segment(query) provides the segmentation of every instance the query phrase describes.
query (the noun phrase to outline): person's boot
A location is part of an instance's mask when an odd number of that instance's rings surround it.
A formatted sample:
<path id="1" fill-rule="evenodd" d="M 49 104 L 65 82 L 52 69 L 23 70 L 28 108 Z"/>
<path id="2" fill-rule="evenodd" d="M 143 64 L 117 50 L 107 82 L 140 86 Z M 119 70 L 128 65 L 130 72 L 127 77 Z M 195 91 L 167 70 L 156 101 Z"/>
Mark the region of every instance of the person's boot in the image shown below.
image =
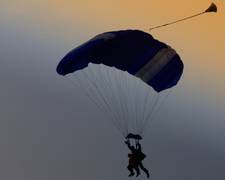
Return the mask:
<path id="1" fill-rule="evenodd" d="M 127 176 L 129 177 L 134 176 L 134 172 L 132 172 Z"/>
<path id="2" fill-rule="evenodd" d="M 150 178 L 150 175 L 148 171 L 146 172 L 147 178 Z"/>

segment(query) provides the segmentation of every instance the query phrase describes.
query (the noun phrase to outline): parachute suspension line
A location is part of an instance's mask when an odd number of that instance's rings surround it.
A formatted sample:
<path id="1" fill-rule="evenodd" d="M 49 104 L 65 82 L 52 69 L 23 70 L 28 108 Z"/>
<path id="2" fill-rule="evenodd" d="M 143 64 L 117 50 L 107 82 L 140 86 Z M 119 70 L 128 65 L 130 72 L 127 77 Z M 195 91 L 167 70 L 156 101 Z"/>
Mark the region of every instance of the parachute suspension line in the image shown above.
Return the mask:
<path id="1" fill-rule="evenodd" d="M 147 91 L 145 87 L 144 90 L 145 88 L 145 95 L 142 97 L 146 98 L 144 99 L 143 110 L 141 114 L 142 114 L 142 116 L 140 120 L 141 120 L 140 124 L 140 128 L 138 134 L 141 134 L 140 129 L 141 131 L 141 127 L 143 127 L 144 123 L 145 116 L 146 110 L 148 106 L 147 107 L 150 97 L 151 93 L 150 92 L 147 88 Z"/>
<path id="2" fill-rule="evenodd" d="M 123 125 L 123 129 L 124 129 L 126 136 L 128 131 L 127 123 L 128 125 L 128 120 L 126 112 L 126 109 L 127 101 L 125 97 L 126 92 L 124 87 L 125 77 L 125 73 L 122 71 L 118 71 L 116 78 L 116 83 L 118 87 L 117 90 L 118 90 L 117 92 L 119 100 L 120 107 L 121 107 L 120 109 L 122 114 L 121 115 L 121 120 L 120 120 Z"/>
<path id="3" fill-rule="evenodd" d="M 135 100 L 136 117 L 135 121 L 136 133 L 136 135 L 139 131 L 141 127 L 140 128 L 141 117 L 141 113 L 142 105 L 144 104 L 138 102 L 143 102 L 141 101 L 143 96 L 142 91 L 141 82 L 139 78 L 136 78 L 136 88 L 135 92 L 136 90 L 135 97 L 136 97 Z"/>
<path id="4" fill-rule="evenodd" d="M 116 96 L 115 92 L 116 93 L 114 90 L 113 80 L 111 78 L 112 74 L 111 76 L 110 71 L 112 71 L 112 67 L 111 69 L 109 68 L 107 68 L 106 79 L 105 77 L 106 83 L 107 83 L 109 88 L 108 89 L 108 93 L 110 96 L 110 100 L 108 101 L 111 101 L 113 108 L 117 115 L 118 116 L 117 121 L 116 123 L 119 124 L 121 129 L 123 129 L 123 131 L 125 130 L 124 129 L 121 124 L 120 121 L 120 117 L 118 111 L 119 110 L 115 110 L 119 107 L 118 106 L 116 103 L 115 94 Z M 126 132 L 124 132 L 123 133 L 124 137 L 126 136 Z"/>
<path id="5" fill-rule="evenodd" d="M 71 82 L 72 85 L 77 88 L 81 89 L 84 94 L 96 105 L 98 109 L 104 111 L 110 116 L 111 114 L 107 112 L 105 108 L 103 107 L 105 106 L 101 106 L 99 102 L 98 104 L 90 94 L 90 92 L 85 89 L 82 82 L 79 77 L 78 75 L 76 79 L 80 82 L 78 83 L 83 85 L 79 85 L 69 78 L 70 77 L 66 78 L 66 79 Z M 113 117 L 111 117 L 111 118 L 113 122 Z M 119 129 L 119 126 L 118 128 L 116 124 L 115 126 Z M 119 131 L 120 133 L 123 131 Z M 121 135 L 124 136 L 124 134 Z"/>
<path id="6" fill-rule="evenodd" d="M 149 110 L 146 114 L 148 116 L 145 116 L 144 123 L 142 127 L 144 128 L 144 127 L 146 123 L 147 120 L 148 122 L 148 118 L 149 114 L 152 114 L 154 110 L 154 109 L 157 104 L 159 100 L 159 96 L 158 92 L 155 96 L 152 92 L 153 96 L 152 94 L 153 97 L 150 99 L 153 100 L 149 103 L 151 104 Z"/>
<path id="7" fill-rule="evenodd" d="M 123 115 L 124 128 L 126 132 L 126 136 L 128 133 L 128 118 L 129 120 L 127 112 L 128 106 L 127 90 L 128 87 L 127 86 L 126 80 L 127 80 L 126 78 L 127 74 L 123 71 L 119 71 L 120 73 L 118 78 L 123 78 L 120 80 L 122 81 L 118 80 L 120 85 L 121 92 L 120 99 L 122 107 Z"/>
<path id="8" fill-rule="evenodd" d="M 124 89 L 125 101 L 126 113 L 125 111 L 126 117 L 126 130 L 127 136 L 129 132 L 129 127 L 130 129 L 129 125 L 130 113 L 130 107 L 129 109 L 130 104 L 128 104 L 129 100 L 130 100 L 130 96 L 129 93 L 130 95 L 129 80 L 129 76 L 127 72 L 126 71 L 124 78 L 124 83 L 125 87 Z"/>
<path id="9" fill-rule="evenodd" d="M 134 81 L 133 83 L 134 85 L 131 90 L 134 92 L 132 92 L 133 96 L 132 98 L 131 96 L 131 103 L 133 110 L 132 109 L 133 118 L 132 116 L 133 120 L 134 121 L 130 121 L 132 122 L 133 132 L 134 133 L 136 134 L 137 128 L 137 110 L 136 105 L 137 101 L 136 103 L 137 90 L 136 79 L 132 80 Z"/>
<path id="10" fill-rule="evenodd" d="M 135 114 L 134 119 L 135 117 L 134 121 L 135 119 L 134 124 L 134 131 L 136 135 L 137 132 L 137 128 L 138 130 L 137 124 L 138 126 L 137 121 L 137 117 L 138 119 L 137 114 L 138 114 L 137 103 L 138 89 L 139 91 L 137 83 L 137 79 L 135 79 L 134 84 L 134 90 L 135 90 L 133 99 L 134 101 L 133 100 L 134 104 L 133 103 L 134 107 L 134 110 Z"/>
<path id="11" fill-rule="evenodd" d="M 129 123 L 128 118 L 129 120 L 128 115 L 129 115 L 128 108 L 128 101 L 126 97 L 127 91 L 125 84 L 126 80 L 126 73 L 123 71 L 119 71 L 118 75 L 117 73 L 116 81 L 118 93 L 119 102 L 121 107 L 122 116 L 121 117 L 121 122 L 123 122 L 123 125 L 126 135 L 128 134 L 128 121 Z"/>
<path id="12" fill-rule="evenodd" d="M 145 113 L 146 115 L 146 110 L 148 107 L 149 102 L 150 100 L 149 96 L 152 94 L 153 96 L 153 93 L 149 93 L 151 92 L 149 88 L 145 83 L 144 85 L 146 86 L 143 86 L 144 93 L 143 91 L 142 95 L 143 93 L 142 98 L 144 98 L 140 101 L 145 103 L 142 103 L 142 107 L 143 106 L 140 112 L 142 116 L 140 117 L 141 119 L 140 123 L 139 134 L 141 134 L 141 131 L 140 133 L 142 126 L 143 128 Z"/>
<path id="13" fill-rule="evenodd" d="M 122 71 L 119 71 L 114 68 L 111 68 L 107 67 L 107 74 L 108 78 L 105 78 L 110 86 L 109 91 L 110 96 L 111 94 L 111 100 L 110 100 L 114 105 L 114 109 L 116 113 L 117 111 L 118 117 L 118 125 L 119 123 L 122 130 L 123 128 L 123 133 L 126 138 L 127 132 L 126 134 L 127 130 L 125 115 L 124 104 L 127 104 L 125 103 L 124 102 L 124 95 L 122 90 L 124 89 L 122 85 L 122 80 L 124 79 L 120 79 L 124 77 L 122 73 Z"/>
<path id="14" fill-rule="evenodd" d="M 84 79 L 85 79 L 89 82 L 85 84 L 90 87 L 87 89 L 89 90 L 89 94 L 92 94 L 89 96 L 93 96 L 94 93 L 94 95 L 98 100 L 97 99 L 97 104 L 103 108 L 100 108 L 104 111 L 103 112 L 107 113 L 112 120 L 112 122 L 114 118 L 112 114 L 112 112 L 111 114 L 109 110 L 108 112 L 107 106 L 101 105 L 103 104 L 98 102 L 102 102 L 104 103 L 103 99 L 101 97 L 100 93 L 93 83 L 89 78 L 88 75 L 85 70 L 83 71 L 82 72 L 83 77 L 84 75 Z M 121 129 L 115 125 L 119 130 Z M 82 82 L 81 79 L 80 82 Z M 89 68 L 90 70 L 90 67 Z"/>
<path id="15" fill-rule="evenodd" d="M 120 120 L 119 120 L 121 123 L 121 125 L 125 131 L 126 131 L 124 115 L 123 107 L 122 98 L 121 94 L 123 94 L 120 83 L 123 80 L 121 79 L 120 81 L 120 72 L 118 72 L 120 71 L 116 72 L 114 82 L 116 86 L 114 87 L 116 87 L 116 91 L 114 92 L 117 92 L 116 95 L 118 101 L 117 101 L 119 109 L 120 116 Z"/>
<path id="16" fill-rule="evenodd" d="M 86 90 L 83 85 L 79 85 L 82 84 L 79 78 L 79 76 L 77 76 L 77 81 L 78 79 L 79 83 L 77 83 L 68 77 L 66 79 L 71 82 L 71 84 L 77 88 L 81 89 L 84 94 L 99 108 L 100 109 L 104 108 L 100 106 L 96 101 L 97 100 L 93 100 L 95 99 L 91 97 L 89 91 Z"/>
<path id="17" fill-rule="evenodd" d="M 91 70 L 93 78 L 94 77 L 96 77 L 96 80 L 93 82 L 99 87 L 99 91 L 103 90 L 105 92 L 99 92 L 102 94 L 102 98 L 104 95 L 105 101 L 108 105 L 109 107 L 107 108 L 111 110 L 109 111 L 113 113 L 112 103 L 109 99 L 109 97 L 107 93 L 108 86 L 107 85 L 105 82 L 105 73 L 100 64 L 98 67 L 96 65 L 96 68 L 100 69 L 99 70 L 99 72 L 92 70 Z M 104 100 L 103 98 L 100 99 Z M 98 76 L 98 80 L 97 78 Z M 98 81 L 98 85 L 97 83 Z"/>
<path id="18" fill-rule="evenodd" d="M 134 97 L 135 99 L 134 93 L 136 93 L 132 91 L 134 91 L 134 87 L 130 86 L 133 84 L 135 83 L 133 81 L 132 83 L 132 78 L 129 78 L 129 80 L 130 88 L 129 86 L 130 99 L 128 101 L 130 108 L 130 113 L 131 117 L 129 118 L 132 120 L 129 120 L 130 124 L 130 132 L 134 131 L 134 126 L 135 128 L 134 124 L 135 118 L 135 110 L 134 106 L 135 102 Z"/>
<path id="19" fill-rule="evenodd" d="M 131 96 L 129 101 L 131 102 L 132 108 L 129 108 L 133 111 L 130 113 L 134 116 L 130 117 L 132 118 L 132 121 L 129 121 L 133 123 L 133 130 L 135 134 L 139 134 L 140 131 L 142 127 L 143 115 L 143 109 L 145 108 L 145 104 L 140 102 L 144 102 L 145 100 L 145 93 L 146 88 L 141 86 L 146 84 L 140 80 L 140 79 L 136 77 L 132 77 L 131 81 L 133 85 L 134 86 L 129 89 L 132 89 L 132 96 Z"/>
<path id="20" fill-rule="evenodd" d="M 132 127 L 133 127 L 131 123 L 134 121 L 132 121 L 133 117 L 134 116 L 131 116 L 133 112 L 132 105 L 133 104 L 132 101 L 131 91 L 133 88 L 131 86 L 132 82 L 131 84 L 131 77 L 128 73 L 127 71 L 126 76 L 126 88 L 127 92 L 125 92 L 126 96 L 126 101 L 127 113 L 127 117 L 126 121 L 127 125 L 126 124 L 127 130 L 127 134 L 131 132 L 132 132 Z"/>
<path id="21" fill-rule="evenodd" d="M 143 132 L 144 128 L 149 120 L 149 118 L 150 118 L 152 113 L 153 113 L 155 107 L 159 100 L 159 95 L 157 92 L 156 98 L 154 98 L 152 105 L 149 112 L 145 118 L 144 121 L 144 123 L 141 129 L 141 134 L 143 134 Z"/>
<path id="22" fill-rule="evenodd" d="M 160 110 L 163 105 L 168 98 L 172 92 L 172 89 L 169 89 L 168 93 L 163 97 L 162 98 L 161 102 L 158 103 L 158 105 L 153 113 L 153 116 L 157 115 L 157 114 Z"/>
<path id="23" fill-rule="evenodd" d="M 145 115 L 146 112 L 145 112 L 147 108 L 148 100 L 148 98 L 150 94 L 149 88 L 148 90 L 146 87 L 142 88 L 145 90 L 143 94 L 142 97 L 144 98 L 143 103 L 144 101 L 142 109 L 143 110 L 139 113 L 141 113 L 139 121 L 140 121 L 139 126 L 140 126 L 138 132 L 138 134 L 141 134 L 141 129 L 144 123 L 144 119 Z M 146 90 L 147 89 L 147 92 Z"/>
<path id="24" fill-rule="evenodd" d="M 109 103 L 106 99 L 107 96 L 104 96 L 104 95 L 101 90 L 102 89 L 104 88 L 100 87 L 103 85 L 100 84 L 101 80 L 100 81 L 98 77 L 100 77 L 94 73 L 97 71 L 92 70 L 92 67 L 90 67 L 89 70 L 91 78 L 87 76 L 89 75 L 86 73 L 87 78 L 90 80 L 90 84 L 91 82 L 96 89 L 98 94 L 99 94 L 100 98 L 100 100 L 106 105 L 103 107 L 107 107 L 105 108 L 110 111 L 111 107 L 109 104 Z M 94 77 L 96 79 L 92 80 L 94 79 L 90 79 Z"/>
<path id="25" fill-rule="evenodd" d="M 116 103 L 116 101 L 117 103 L 116 98 L 111 98 L 111 102 L 113 107 L 113 109 L 117 117 L 116 121 L 115 119 L 115 125 L 116 123 L 118 127 L 119 126 L 120 131 L 122 132 L 124 136 L 125 136 L 124 132 L 123 127 L 121 124 L 120 119 L 120 114 L 118 110 L 117 109 L 118 107 Z M 113 69 L 108 69 L 108 74 L 109 74 L 108 78 L 110 87 L 108 92 L 109 94 L 113 94 L 113 97 L 115 97 L 115 96 L 114 93 L 115 95 L 114 85 L 115 87 L 114 83 L 114 79 L 111 78 L 112 74 L 112 73 L 113 72 L 109 71 Z"/>
<path id="26" fill-rule="evenodd" d="M 122 132 L 124 137 L 126 136 L 125 128 L 124 127 L 122 122 L 121 121 L 121 115 L 119 107 L 120 108 L 119 104 L 118 97 L 115 96 L 118 96 L 116 87 L 114 83 L 116 81 L 115 78 L 115 73 L 117 73 L 116 71 L 111 68 L 107 67 L 107 71 L 108 79 L 106 75 L 104 79 L 105 81 L 106 83 L 107 81 L 108 86 L 108 91 L 107 91 L 109 98 L 110 96 L 109 101 L 111 102 L 112 108 L 117 117 L 116 121 L 115 119 L 115 124 L 120 127 L 120 131 Z M 113 78 L 111 77 L 114 76 Z"/>
<path id="27" fill-rule="evenodd" d="M 88 82 L 89 80 L 89 82 L 85 84 L 87 86 L 86 90 L 84 87 L 85 87 L 82 80 L 81 81 L 78 75 L 77 78 L 79 82 L 79 84 L 81 84 L 84 90 L 85 91 L 89 93 L 87 93 L 89 98 L 93 100 L 94 99 L 96 98 L 92 98 L 93 94 L 97 99 L 99 99 L 99 100 L 96 101 L 94 101 L 97 106 L 97 107 L 101 107 L 99 109 L 108 114 L 111 119 L 113 120 L 114 117 L 112 115 L 109 111 L 108 112 L 106 106 L 104 106 L 100 103 L 99 102 L 100 99 L 101 102 L 102 100 L 100 96 L 99 98 L 99 93 L 97 92 L 95 88 L 92 88 L 90 79 L 86 76 L 84 72 L 86 71 L 83 71 L 81 75 L 85 75 L 84 80 L 85 78 Z"/>
<path id="28" fill-rule="evenodd" d="M 113 107 L 110 105 L 110 101 L 107 100 L 107 96 L 106 92 L 104 95 L 101 91 L 103 88 L 105 91 L 105 87 L 103 87 L 104 82 L 103 84 L 102 82 L 104 79 L 103 77 L 102 80 L 99 80 L 99 77 L 102 77 L 104 75 L 101 71 L 100 73 L 101 69 L 99 65 L 95 70 L 93 70 L 91 69 L 95 67 L 94 66 L 93 64 L 89 66 L 90 70 L 90 74 L 91 78 L 96 78 L 92 80 L 93 82 L 91 83 L 95 84 L 95 85 L 97 92 L 100 96 L 100 102 L 104 102 L 102 103 L 105 104 L 106 111 L 108 111 L 111 116 L 115 117 L 111 120 L 113 120 L 117 118 L 114 114 L 111 109 Z M 95 73 L 96 71 L 97 73 L 97 74 Z"/>
<path id="29" fill-rule="evenodd" d="M 100 71 L 102 72 L 99 74 L 103 74 L 103 68 L 105 72 L 104 71 L 104 76 L 102 76 L 103 81 L 102 81 L 106 88 L 104 88 L 105 90 L 105 94 L 108 98 L 107 100 L 109 103 L 111 107 L 114 111 L 115 112 L 113 113 L 119 112 L 115 110 L 118 105 L 114 102 L 116 102 L 114 98 L 113 100 L 112 93 L 112 88 L 111 89 L 110 85 L 112 86 L 112 82 L 109 83 L 109 71 L 112 71 L 112 68 L 107 67 L 107 68 L 102 65 L 101 66 Z M 120 123 L 121 121 L 120 122 L 121 115 L 118 113 L 117 114 L 117 122 L 116 122 L 120 127 L 120 129 L 123 129 L 123 131 L 126 129 L 124 128 L 122 123 Z M 126 136 L 126 132 L 123 132 L 124 136 Z M 108 78 L 107 76 L 108 74 Z"/>
<path id="30" fill-rule="evenodd" d="M 93 78 L 94 76 L 96 79 L 94 81 L 89 78 L 87 73 L 85 72 L 86 77 L 88 78 L 90 83 L 92 83 L 95 88 L 96 88 L 97 92 L 97 95 L 98 93 L 100 97 L 100 101 L 104 103 L 102 104 L 105 104 L 105 106 L 104 106 L 106 110 L 106 113 L 108 110 L 109 114 L 114 114 L 112 110 L 110 112 L 111 106 L 110 107 L 109 103 L 106 99 L 106 95 L 105 97 L 101 90 L 102 88 L 101 89 L 97 83 L 98 82 L 102 82 L 98 80 L 99 78 L 98 79 L 99 74 L 97 74 L 93 73 L 97 71 L 93 71 L 91 68 L 91 67 L 89 68 Z M 123 129 L 119 123 L 120 122 L 116 120 L 119 117 L 115 116 L 115 119 L 114 124 L 120 131 L 124 136 Z M 104 80 L 104 74 L 102 72 L 101 76 L 103 76 L 102 80 L 103 78 Z M 92 66 L 93 68 L 93 65 Z"/>
<path id="31" fill-rule="evenodd" d="M 66 77 L 66 80 L 70 81 L 70 82 L 73 86 L 82 90 L 82 91 L 92 102 L 93 103 L 100 109 L 102 109 L 101 105 L 100 107 L 99 105 L 89 94 L 84 87 L 79 85 L 68 77 Z"/>
<path id="32" fill-rule="evenodd" d="M 143 97 L 143 93 L 142 91 L 143 91 L 140 80 L 138 78 L 138 84 L 139 92 L 137 96 L 137 100 L 138 104 L 137 105 L 138 115 L 137 124 L 138 128 L 137 129 L 137 133 L 139 132 L 141 127 L 140 128 L 141 118 L 141 114 L 143 107 L 143 103 L 139 103 L 144 101 Z"/>
<path id="33" fill-rule="evenodd" d="M 166 95 L 161 98 L 161 101 L 159 101 L 158 106 L 157 105 L 155 109 L 154 107 L 154 111 L 150 114 L 149 115 L 147 119 L 146 123 L 143 130 L 144 132 L 144 129 L 148 126 L 148 122 L 150 125 L 150 121 L 151 122 L 155 119 L 154 116 L 156 117 L 157 114 L 161 108 L 164 103 L 165 103 L 166 99 L 168 99 L 168 98 L 172 91 L 172 89 L 169 89 L 168 93 L 166 93 Z M 148 120 L 149 118 L 149 122 Z"/>
<path id="34" fill-rule="evenodd" d="M 102 69 L 100 64 L 99 67 L 98 65 L 99 71 L 97 75 L 98 77 L 100 74 L 101 80 L 102 81 L 97 81 L 97 78 L 96 81 L 100 83 L 101 82 L 102 82 L 101 86 L 103 86 L 99 88 L 104 89 L 104 92 L 106 93 L 104 93 L 106 100 L 108 103 L 110 107 L 111 111 L 111 113 L 115 115 L 116 119 L 115 117 L 115 121 L 118 117 L 117 118 L 117 114 L 114 113 L 113 108 L 114 110 L 112 103 L 113 102 L 108 99 L 110 98 L 108 92 L 108 88 L 109 88 L 105 82 L 106 77 L 105 79 L 103 71 Z M 93 72 L 93 76 L 97 76 L 94 74 Z"/>
<path id="35" fill-rule="evenodd" d="M 101 97 L 101 94 L 99 92 L 97 87 L 96 86 L 91 80 L 88 75 L 86 71 L 84 71 L 86 70 L 82 71 L 82 75 L 84 75 L 84 79 L 85 78 L 87 82 L 86 85 L 88 88 L 88 90 L 90 94 L 90 96 L 94 96 L 93 95 L 98 99 L 97 101 L 100 106 L 102 104 L 98 102 L 100 101 L 101 102 L 102 100 L 104 104 L 104 102 Z M 107 106 L 102 105 L 104 112 L 107 112 Z M 81 79 L 80 82 L 82 82 Z M 90 67 L 89 70 L 90 72 Z"/>
<path id="36" fill-rule="evenodd" d="M 136 95 L 134 94 L 136 93 L 135 82 L 136 79 L 130 78 L 129 77 L 129 81 L 130 87 L 129 86 L 130 92 L 130 96 L 131 96 L 128 102 L 126 103 L 129 103 L 130 109 L 131 112 L 129 113 L 133 116 L 129 117 L 132 119 L 130 121 L 129 119 L 130 125 L 130 129 L 131 127 L 130 131 L 134 133 L 135 133 L 135 127 L 136 115 L 135 102 L 136 104 L 135 99 Z M 132 85 L 134 86 L 131 86 Z"/>
<path id="37" fill-rule="evenodd" d="M 124 102 L 125 106 L 125 113 L 126 117 L 125 115 L 126 125 L 125 125 L 126 127 L 126 133 L 128 136 L 129 130 L 128 124 L 129 118 L 129 111 L 128 100 L 130 99 L 129 96 L 129 90 L 128 81 L 128 77 L 129 77 L 127 73 L 125 73 L 124 79 L 124 83 L 125 89 L 124 87 L 124 92 L 125 102 L 124 100 L 125 104 Z"/>

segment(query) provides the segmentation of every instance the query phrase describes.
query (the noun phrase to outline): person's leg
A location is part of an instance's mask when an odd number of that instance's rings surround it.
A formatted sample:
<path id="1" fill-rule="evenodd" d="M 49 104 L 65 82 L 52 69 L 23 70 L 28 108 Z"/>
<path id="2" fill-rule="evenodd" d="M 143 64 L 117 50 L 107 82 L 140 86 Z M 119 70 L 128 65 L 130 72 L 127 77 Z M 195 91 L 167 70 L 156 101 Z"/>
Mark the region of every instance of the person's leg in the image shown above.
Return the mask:
<path id="1" fill-rule="evenodd" d="M 150 174 L 149 176 L 149 171 L 143 166 L 142 162 L 139 162 L 139 166 L 146 174 L 149 179 Z"/>
<path id="2" fill-rule="evenodd" d="M 127 168 L 130 172 L 129 177 L 134 175 L 133 167 L 129 165 L 128 164 Z"/>
<path id="3" fill-rule="evenodd" d="M 138 166 L 137 164 L 134 168 L 136 172 L 136 177 L 140 175 L 140 171 Z"/>

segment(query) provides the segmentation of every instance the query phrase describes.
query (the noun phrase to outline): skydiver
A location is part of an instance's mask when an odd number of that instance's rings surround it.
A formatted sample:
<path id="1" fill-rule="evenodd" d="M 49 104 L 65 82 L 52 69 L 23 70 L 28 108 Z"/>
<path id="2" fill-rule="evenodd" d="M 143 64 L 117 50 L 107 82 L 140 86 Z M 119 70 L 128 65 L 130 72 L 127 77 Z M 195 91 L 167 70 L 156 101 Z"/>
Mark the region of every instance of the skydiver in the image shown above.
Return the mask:
<path id="1" fill-rule="evenodd" d="M 136 154 L 137 158 L 137 164 L 139 168 L 140 166 L 140 169 L 146 173 L 148 179 L 150 177 L 149 172 L 143 165 L 142 160 L 143 160 L 147 157 L 146 156 L 142 151 L 141 148 L 141 144 L 139 143 L 136 144 L 137 148 L 136 147 L 137 151 L 137 156 Z"/>
<path id="2" fill-rule="evenodd" d="M 142 161 L 146 156 L 143 152 L 142 152 L 140 143 L 137 143 L 136 145 L 136 149 L 134 146 L 130 145 L 130 143 L 128 139 L 126 142 L 125 140 L 125 143 L 128 147 L 130 150 L 132 154 L 128 154 L 129 160 L 128 170 L 131 172 L 129 176 L 133 176 L 134 174 L 133 170 L 134 168 L 137 173 L 136 177 L 137 176 L 141 175 L 140 174 L 139 166 L 146 174 L 148 179 L 150 176 L 148 170 L 143 166 Z"/>
<path id="3" fill-rule="evenodd" d="M 134 170 L 135 168 L 136 173 L 136 177 L 140 175 L 140 171 L 136 162 L 136 160 L 134 154 L 130 154 L 129 152 L 128 156 L 129 160 L 129 164 L 128 164 L 127 168 L 130 172 L 129 177 L 134 176 L 135 175 Z"/>

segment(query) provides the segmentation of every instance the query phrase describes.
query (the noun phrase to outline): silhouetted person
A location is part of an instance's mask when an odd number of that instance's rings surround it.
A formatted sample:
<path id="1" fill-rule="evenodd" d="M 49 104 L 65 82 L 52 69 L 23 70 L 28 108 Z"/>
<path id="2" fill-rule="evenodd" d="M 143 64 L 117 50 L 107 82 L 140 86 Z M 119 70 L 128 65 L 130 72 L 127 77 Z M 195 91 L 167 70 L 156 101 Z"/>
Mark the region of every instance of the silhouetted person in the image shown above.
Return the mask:
<path id="1" fill-rule="evenodd" d="M 128 141 L 125 141 L 125 142 L 130 150 L 132 154 L 128 154 L 129 159 L 129 163 L 128 167 L 127 167 L 130 172 L 130 175 L 128 176 L 133 176 L 134 174 L 133 170 L 134 168 L 137 173 L 137 176 L 141 175 L 140 174 L 139 167 L 145 172 L 148 178 L 149 178 L 150 175 L 149 174 L 148 170 L 143 166 L 142 161 L 146 156 L 142 151 L 141 148 L 141 146 L 138 142 L 136 145 L 136 149 L 134 146 L 130 145 L 129 139 Z"/>
<path id="2" fill-rule="evenodd" d="M 130 172 L 129 177 L 134 176 L 135 175 L 134 170 L 134 168 L 136 172 L 136 176 L 139 176 L 140 175 L 140 171 L 138 167 L 138 165 L 135 158 L 134 154 L 128 154 L 129 162 L 128 166 L 127 167 L 127 168 Z"/>
<path id="3" fill-rule="evenodd" d="M 141 170 L 145 172 L 148 178 L 149 178 L 150 174 L 149 176 L 149 171 L 143 166 L 142 161 L 143 160 L 147 157 L 146 156 L 142 151 L 141 148 L 141 144 L 139 143 L 136 144 L 137 148 L 136 146 L 137 152 L 137 156 L 136 154 L 137 158 L 137 163 L 139 168 L 140 167 Z"/>

